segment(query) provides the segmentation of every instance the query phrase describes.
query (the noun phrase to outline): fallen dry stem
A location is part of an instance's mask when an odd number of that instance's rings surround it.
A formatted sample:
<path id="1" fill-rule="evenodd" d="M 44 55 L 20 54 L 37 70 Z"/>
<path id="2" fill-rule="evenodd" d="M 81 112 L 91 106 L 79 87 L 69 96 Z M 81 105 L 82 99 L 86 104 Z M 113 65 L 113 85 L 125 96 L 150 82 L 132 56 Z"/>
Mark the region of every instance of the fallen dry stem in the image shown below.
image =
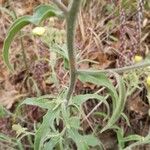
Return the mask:
<path id="1" fill-rule="evenodd" d="M 68 8 L 59 0 L 53 0 L 53 4 L 54 3 L 63 11 L 65 15 L 68 13 Z"/>
<path id="2" fill-rule="evenodd" d="M 95 75 L 99 75 L 101 73 L 113 73 L 111 72 L 121 73 L 129 71 L 138 69 L 143 68 L 150 66 L 150 61 L 145 61 L 143 62 L 129 66 L 124 67 L 120 68 L 109 69 L 101 70 L 91 70 L 93 69 L 82 70 L 80 69 L 77 71 L 78 75 L 81 74 L 85 73 L 83 74 Z"/>

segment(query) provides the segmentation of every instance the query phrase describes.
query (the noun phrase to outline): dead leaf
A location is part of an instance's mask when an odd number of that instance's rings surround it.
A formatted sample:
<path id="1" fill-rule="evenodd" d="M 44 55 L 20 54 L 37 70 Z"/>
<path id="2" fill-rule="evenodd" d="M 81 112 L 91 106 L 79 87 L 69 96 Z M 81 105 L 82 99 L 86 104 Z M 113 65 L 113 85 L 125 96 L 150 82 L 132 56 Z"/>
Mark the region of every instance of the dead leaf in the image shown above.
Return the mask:
<path id="1" fill-rule="evenodd" d="M 148 114 L 149 107 L 148 104 L 147 104 L 142 100 L 140 96 L 138 96 L 134 98 L 129 100 L 127 104 L 127 109 L 129 109 L 129 110 L 134 112 L 142 116 L 146 115 L 147 114 Z"/>
<path id="2" fill-rule="evenodd" d="M 97 51 L 93 51 L 89 52 L 88 56 L 90 57 L 87 59 L 91 59 L 90 60 L 98 62 L 98 64 L 94 63 L 96 64 L 93 63 L 91 66 L 96 69 L 104 69 L 108 68 L 111 63 L 110 59 L 109 61 L 107 55 L 101 52 Z"/>
<path id="3" fill-rule="evenodd" d="M 20 94 L 15 90 L 8 91 L 2 90 L 0 92 L 0 98 L 1 96 L 0 103 L 0 104 L 4 106 L 8 109 L 10 109 L 15 102 L 21 98 L 26 96 L 26 94 Z"/>
<path id="4" fill-rule="evenodd" d="M 5 1 L 6 0 L 0 0 L 0 4 L 2 5 Z"/>
<path id="5" fill-rule="evenodd" d="M 4 106 L 8 109 L 10 109 L 15 102 L 19 100 L 19 99 L 24 97 L 28 95 L 26 94 L 21 94 L 17 91 L 16 91 L 14 86 L 10 84 L 8 77 L 9 76 L 5 76 L 4 74 L 4 82 L 5 80 L 4 84 L 4 88 L 0 90 L 0 104 Z"/>
<path id="6" fill-rule="evenodd" d="M 89 64 L 85 63 L 81 63 L 80 65 L 79 63 L 79 68 L 82 69 L 88 69 L 89 68 Z"/>

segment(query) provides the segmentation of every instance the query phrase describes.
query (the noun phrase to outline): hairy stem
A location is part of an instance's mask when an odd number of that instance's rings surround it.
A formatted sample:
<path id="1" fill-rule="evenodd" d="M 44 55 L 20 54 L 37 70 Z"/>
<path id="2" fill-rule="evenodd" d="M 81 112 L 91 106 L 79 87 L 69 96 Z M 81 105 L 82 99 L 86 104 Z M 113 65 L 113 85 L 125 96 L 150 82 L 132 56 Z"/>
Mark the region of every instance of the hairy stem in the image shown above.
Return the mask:
<path id="1" fill-rule="evenodd" d="M 150 61 L 144 61 L 144 62 L 137 64 L 133 65 L 120 68 L 111 69 L 101 70 L 91 70 L 93 69 L 89 70 L 91 69 L 83 70 L 78 70 L 77 73 L 80 74 L 85 73 L 91 75 L 98 75 L 100 73 L 104 73 L 115 72 L 120 73 L 133 70 L 142 68 L 150 66 Z"/>
<path id="2" fill-rule="evenodd" d="M 53 0 L 54 3 L 62 10 L 64 14 L 67 14 L 68 13 L 68 9 L 67 8 L 61 1 L 62 0 Z"/>
<path id="3" fill-rule="evenodd" d="M 74 48 L 75 31 L 76 25 L 77 16 L 79 9 L 81 0 L 73 0 L 72 5 L 68 13 L 67 18 L 67 46 L 69 59 L 70 71 L 70 83 L 66 99 L 68 100 L 66 101 L 69 101 L 73 93 L 75 85 L 76 79 L 76 64 Z"/>

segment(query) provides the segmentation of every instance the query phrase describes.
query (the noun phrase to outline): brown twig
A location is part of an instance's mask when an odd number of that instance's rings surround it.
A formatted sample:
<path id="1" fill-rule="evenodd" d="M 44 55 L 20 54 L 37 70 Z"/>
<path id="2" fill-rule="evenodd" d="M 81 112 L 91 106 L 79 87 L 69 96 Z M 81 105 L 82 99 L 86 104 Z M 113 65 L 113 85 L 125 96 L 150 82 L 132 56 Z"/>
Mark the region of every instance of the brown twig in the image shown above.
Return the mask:
<path id="1" fill-rule="evenodd" d="M 65 15 L 68 14 L 68 8 L 59 0 L 53 0 L 53 4 L 54 3 L 63 11 Z"/>
<path id="2" fill-rule="evenodd" d="M 133 70 L 142 68 L 150 66 L 150 61 L 145 61 L 143 62 L 129 66 L 124 67 L 120 68 L 109 69 L 101 70 L 91 70 L 93 69 L 81 70 L 80 69 L 76 72 L 79 74 L 84 74 L 82 73 L 92 75 L 97 75 L 101 73 L 110 73 L 114 72 L 121 73 Z"/>

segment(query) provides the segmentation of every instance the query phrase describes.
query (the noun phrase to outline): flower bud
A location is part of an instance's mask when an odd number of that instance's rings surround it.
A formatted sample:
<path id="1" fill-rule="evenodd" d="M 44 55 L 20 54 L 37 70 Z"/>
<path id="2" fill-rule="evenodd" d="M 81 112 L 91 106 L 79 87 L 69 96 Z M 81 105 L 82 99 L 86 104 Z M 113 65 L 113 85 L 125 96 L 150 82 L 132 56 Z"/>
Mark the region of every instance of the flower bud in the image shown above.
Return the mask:
<path id="1" fill-rule="evenodd" d="M 142 61 L 143 59 L 143 57 L 139 55 L 135 55 L 134 59 L 134 63 L 135 61 L 137 63 Z"/>
<path id="2" fill-rule="evenodd" d="M 36 27 L 32 30 L 32 34 L 35 35 L 41 36 L 45 33 L 46 29 L 43 27 Z"/>
<path id="3" fill-rule="evenodd" d="M 150 86 L 150 76 L 148 76 L 146 80 L 147 85 Z"/>

